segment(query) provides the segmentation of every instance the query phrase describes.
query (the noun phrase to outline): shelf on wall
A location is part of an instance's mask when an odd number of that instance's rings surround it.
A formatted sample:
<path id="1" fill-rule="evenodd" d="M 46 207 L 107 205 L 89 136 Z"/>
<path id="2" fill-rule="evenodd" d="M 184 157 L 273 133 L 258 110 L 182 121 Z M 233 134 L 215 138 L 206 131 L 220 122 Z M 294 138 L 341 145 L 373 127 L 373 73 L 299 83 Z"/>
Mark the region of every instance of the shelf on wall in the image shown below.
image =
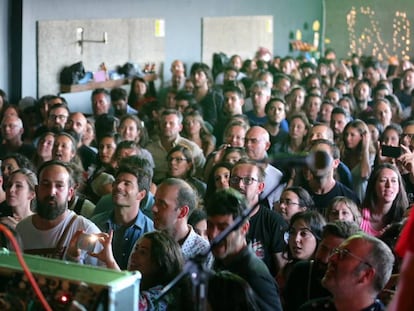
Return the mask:
<path id="1" fill-rule="evenodd" d="M 97 89 L 100 88 L 105 88 L 110 89 L 131 83 L 129 79 L 119 79 L 117 80 L 109 80 L 101 82 L 92 82 L 84 84 L 62 85 L 60 85 L 60 92 L 63 93 L 68 93 L 79 92 Z"/>

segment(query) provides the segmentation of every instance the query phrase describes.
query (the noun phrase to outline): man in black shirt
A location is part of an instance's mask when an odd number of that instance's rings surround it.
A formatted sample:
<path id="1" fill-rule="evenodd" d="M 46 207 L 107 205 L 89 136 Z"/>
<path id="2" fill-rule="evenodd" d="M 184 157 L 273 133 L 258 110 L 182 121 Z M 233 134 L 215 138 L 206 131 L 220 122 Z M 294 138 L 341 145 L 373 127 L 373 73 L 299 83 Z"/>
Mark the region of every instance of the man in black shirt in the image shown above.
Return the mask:
<path id="1" fill-rule="evenodd" d="M 226 270 L 236 274 L 245 279 L 252 289 L 255 294 L 257 304 L 262 311 L 270 310 L 275 311 L 282 310 L 277 283 L 263 262 L 256 257 L 247 243 L 246 236 L 249 229 L 249 221 L 245 220 L 236 228 L 221 242 L 212 248 L 212 253 L 214 257 L 215 261 L 213 265 L 214 270 Z M 208 202 L 206 210 L 207 214 L 207 232 L 210 242 L 230 226 L 232 226 L 237 218 L 242 216 L 248 207 L 246 200 L 241 194 L 233 189 L 226 189 L 215 192 L 212 197 Z"/>
<path id="2" fill-rule="evenodd" d="M 248 240 L 257 256 L 265 262 L 273 276 L 276 276 L 283 260 L 282 255 L 285 245 L 283 238 L 284 234 L 288 227 L 286 222 L 281 215 L 270 209 L 266 198 L 260 202 L 259 197 L 265 187 L 264 180 L 264 171 L 262 167 L 258 165 L 253 161 L 249 160 L 240 160 L 233 168 L 231 172 L 230 183 L 230 187 L 234 188 L 246 197 L 249 208 L 256 206 L 250 217 L 250 227 L 247 236 Z"/>
<path id="3" fill-rule="evenodd" d="M 315 203 L 315 208 L 323 215 L 327 214 L 325 212 L 332 199 L 338 196 L 344 196 L 349 198 L 354 201 L 358 205 L 360 205 L 360 201 L 354 191 L 334 179 L 334 171 L 338 166 L 340 161 L 339 156 L 339 149 L 335 144 L 328 140 L 322 139 L 312 141 L 310 152 L 315 152 L 319 151 L 328 153 L 332 160 L 328 162 L 325 168 L 313 169 L 306 170 L 307 174 L 307 181 L 305 188 L 311 195 Z"/>

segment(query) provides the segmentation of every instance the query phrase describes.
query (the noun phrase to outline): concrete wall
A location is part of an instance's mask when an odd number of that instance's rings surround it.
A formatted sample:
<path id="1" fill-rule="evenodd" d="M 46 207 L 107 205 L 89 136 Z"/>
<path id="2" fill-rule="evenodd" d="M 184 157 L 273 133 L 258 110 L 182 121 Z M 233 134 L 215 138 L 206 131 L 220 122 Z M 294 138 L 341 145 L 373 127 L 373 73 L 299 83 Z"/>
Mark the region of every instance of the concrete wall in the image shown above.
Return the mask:
<path id="1" fill-rule="evenodd" d="M 36 65 L 37 58 L 36 51 L 36 22 L 40 20 L 84 19 L 133 18 L 161 18 L 165 20 L 166 27 L 165 31 L 166 65 L 164 69 L 165 78 L 168 79 L 169 64 L 176 58 L 181 59 L 188 65 L 201 59 L 201 17 L 261 15 L 274 15 L 274 54 L 287 55 L 289 51 L 289 36 L 291 32 L 302 28 L 305 23 L 311 24 L 316 19 L 321 19 L 321 0 L 264 0 L 260 1 L 242 0 L 211 0 L 207 1 L 195 0 L 117 0 L 73 0 L 69 1 L 53 0 L 23 0 L 23 12 L 22 29 L 23 33 L 22 60 L 22 96 L 37 96 Z M 59 50 L 56 51 L 55 57 L 59 57 Z"/>

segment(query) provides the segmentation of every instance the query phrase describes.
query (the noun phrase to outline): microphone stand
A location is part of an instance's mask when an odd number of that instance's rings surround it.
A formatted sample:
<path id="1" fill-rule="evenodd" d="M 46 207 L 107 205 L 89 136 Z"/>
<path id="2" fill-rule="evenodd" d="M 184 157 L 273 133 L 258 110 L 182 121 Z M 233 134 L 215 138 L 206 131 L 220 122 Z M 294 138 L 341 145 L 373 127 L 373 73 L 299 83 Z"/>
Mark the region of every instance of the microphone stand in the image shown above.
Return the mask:
<path id="1" fill-rule="evenodd" d="M 250 216 L 259 205 L 257 202 L 254 206 L 243 211 L 242 215 L 237 217 L 231 225 L 224 230 L 210 242 L 210 246 L 208 250 L 188 260 L 184 266 L 183 271 L 168 284 L 163 289 L 155 300 L 158 301 L 163 297 L 181 281 L 185 276 L 190 276 L 192 285 L 192 295 L 195 311 L 207 311 L 207 302 L 208 282 L 209 278 L 212 273 L 206 266 L 206 260 L 212 249 L 226 239 L 227 236 L 233 231 L 238 229 Z"/>

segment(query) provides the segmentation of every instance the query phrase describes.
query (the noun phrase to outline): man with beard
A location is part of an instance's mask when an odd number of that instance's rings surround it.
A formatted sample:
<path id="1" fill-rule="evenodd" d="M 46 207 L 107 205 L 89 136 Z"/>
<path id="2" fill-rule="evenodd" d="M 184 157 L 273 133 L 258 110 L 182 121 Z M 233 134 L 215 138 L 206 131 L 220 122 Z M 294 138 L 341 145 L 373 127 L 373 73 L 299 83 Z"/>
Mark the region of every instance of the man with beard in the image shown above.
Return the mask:
<path id="1" fill-rule="evenodd" d="M 322 239 L 319 243 L 314 260 L 308 261 L 302 261 L 295 264 L 286 283 L 285 292 L 285 311 L 297 311 L 301 305 L 311 299 L 329 296 L 329 292 L 321 286 L 321 281 L 326 271 L 329 257 L 333 249 L 339 246 L 344 240 L 360 231 L 359 227 L 356 223 L 350 222 L 337 221 L 337 222 L 326 224 L 322 232 Z"/>
<path id="2" fill-rule="evenodd" d="M 273 155 L 273 148 L 278 148 L 277 145 L 282 143 L 287 140 L 288 134 L 288 123 L 286 119 L 286 103 L 283 99 L 279 98 L 271 98 L 268 102 L 265 107 L 265 111 L 267 118 L 267 122 L 263 126 L 269 134 L 270 140 L 271 145 L 269 149 L 271 154 Z"/>
<path id="3" fill-rule="evenodd" d="M 213 80 L 211 71 L 208 65 L 204 63 L 193 63 L 190 70 L 190 74 L 194 87 L 193 93 L 196 100 L 199 106 L 201 107 L 204 120 L 213 128 L 217 125 L 218 117 L 222 113 L 223 109 L 223 99 L 222 95 L 218 92 L 214 91 L 211 87 Z"/>
<path id="4" fill-rule="evenodd" d="M 368 118 L 369 117 L 373 116 L 373 110 L 371 106 L 369 106 L 371 98 L 371 89 L 368 82 L 364 80 L 363 80 L 356 82 L 353 93 L 355 99 L 356 105 L 355 117 L 364 120 Z"/>
<path id="5" fill-rule="evenodd" d="M 65 127 L 67 131 L 71 131 L 76 133 L 78 142 L 77 147 L 77 152 L 81 160 L 84 171 L 88 171 L 88 168 L 96 162 L 97 153 L 93 149 L 88 146 L 84 145 L 82 141 L 83 136 L 86 131 L 87 127 L 87 120 L 84 114 L 80 112 L 75 112 L 70 114 L 68 121 L 66 123 Z"/>
<path id="6" fill-rule="evenodd" d="M 86 251 L 77 249 L 77 247 L 68 247 L 76 245 L 77 240 L 81 233 L 94 234 L 100 233 L 100 231 L 94 223 L 82 216 L 76 214 L 68 209 L 68 202 L 74 194 L 74 188 L 73 173 L 70 167 L 61 161 L 50 161 L 45 163 L 38 169 L 38 185 L 36 189 L 37 204 L 36 213 L 24 219 L 16 226 L 16 230 L 21 238 L 23 249 L 25 253 L 34 254 L 59 259 L 64 259 L 74 261 L 85 264 L 95 265 L 102 264 L 95 258 L 89 255 Z M 93 252 L 99 252 L 102 247 L 98 242 Z"/>

